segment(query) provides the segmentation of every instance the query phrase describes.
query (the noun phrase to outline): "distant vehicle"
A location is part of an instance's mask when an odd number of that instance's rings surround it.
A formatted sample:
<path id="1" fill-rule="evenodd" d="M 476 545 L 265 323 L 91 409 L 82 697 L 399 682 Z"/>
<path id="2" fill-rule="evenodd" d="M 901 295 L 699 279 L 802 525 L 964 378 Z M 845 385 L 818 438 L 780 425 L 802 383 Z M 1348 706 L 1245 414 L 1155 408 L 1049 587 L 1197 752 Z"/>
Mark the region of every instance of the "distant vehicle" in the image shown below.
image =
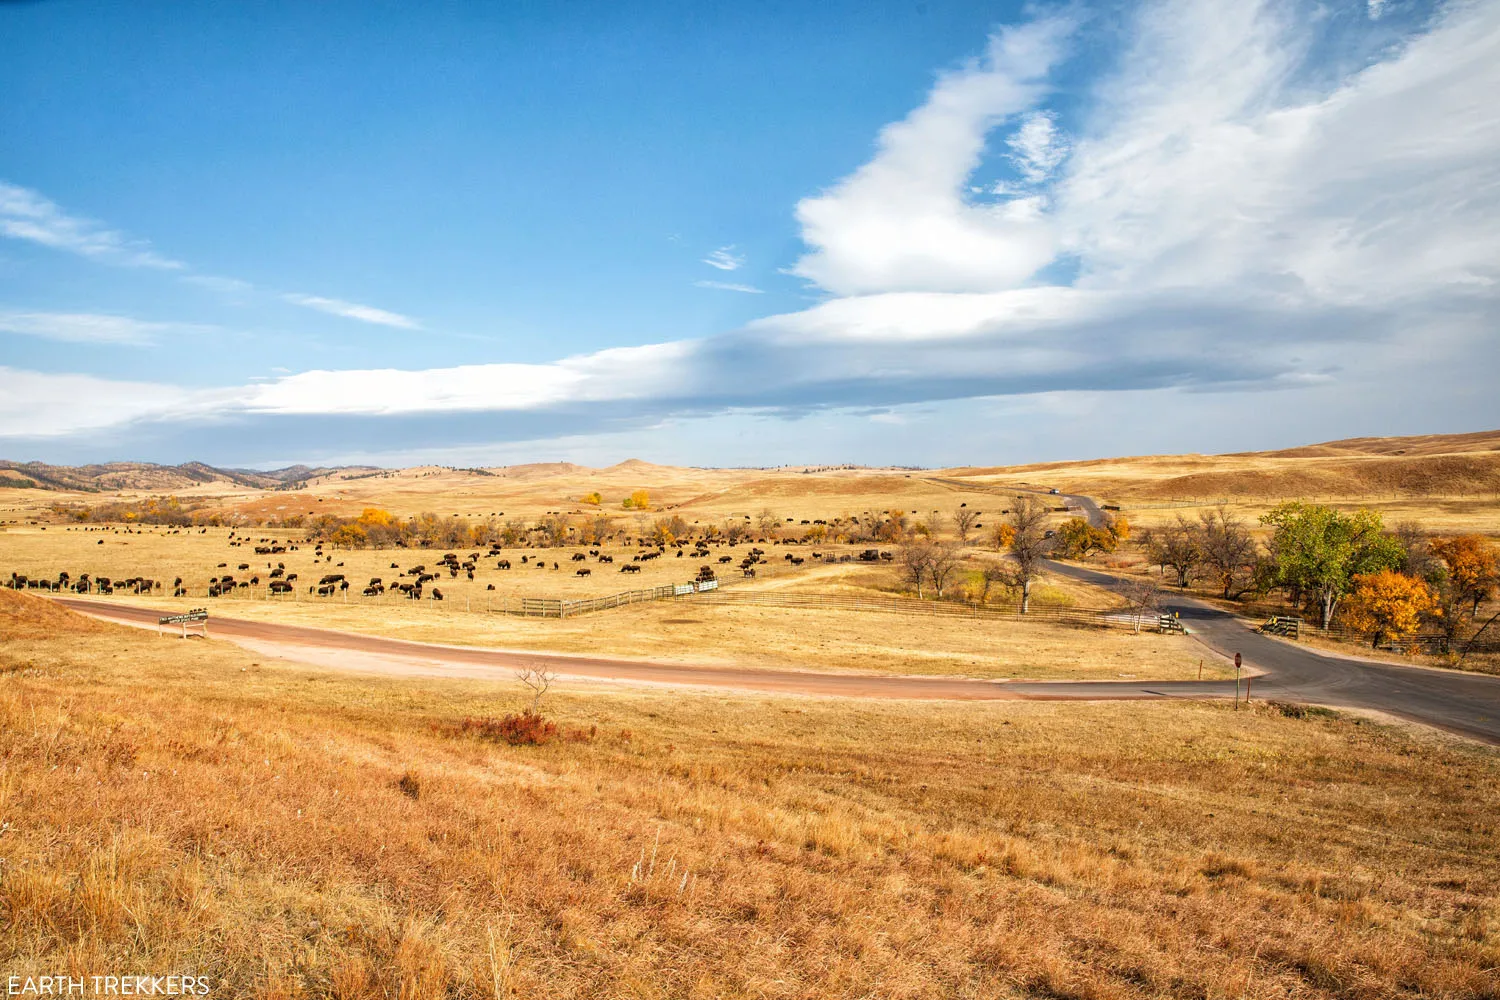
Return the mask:
<path id="1" fill-rule="evenodd" d="M 1060 491 L 1056 488 L 1049 489 L 1050 494 L 1054 495 L 1058 495 Z"/>

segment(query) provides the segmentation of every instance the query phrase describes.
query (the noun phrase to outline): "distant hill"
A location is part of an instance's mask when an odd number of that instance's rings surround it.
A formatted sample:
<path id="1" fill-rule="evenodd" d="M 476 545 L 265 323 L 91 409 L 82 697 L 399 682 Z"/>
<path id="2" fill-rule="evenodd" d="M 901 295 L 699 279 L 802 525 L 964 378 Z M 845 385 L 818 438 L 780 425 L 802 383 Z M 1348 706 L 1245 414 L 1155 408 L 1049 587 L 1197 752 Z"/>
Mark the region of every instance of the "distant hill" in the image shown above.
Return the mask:
<path id="1" fill-rule="evenodd" d="M 199 462 L 189 462 L 178 465 L 160 465 L 152 463 L 121 462 L 76 466 L 56 466 L 38 462 L 19 463 L 0 459 L 0 486 L 37 488 L 42 490 L 97 492 L 128 490 L 184 490 L 218 482 L 259 489 L 275 489 L 293 485 L 336 472 L 345 471 L 346 467 L 316 468 L 300 465 L 269 471 L 218 468 Z"/>

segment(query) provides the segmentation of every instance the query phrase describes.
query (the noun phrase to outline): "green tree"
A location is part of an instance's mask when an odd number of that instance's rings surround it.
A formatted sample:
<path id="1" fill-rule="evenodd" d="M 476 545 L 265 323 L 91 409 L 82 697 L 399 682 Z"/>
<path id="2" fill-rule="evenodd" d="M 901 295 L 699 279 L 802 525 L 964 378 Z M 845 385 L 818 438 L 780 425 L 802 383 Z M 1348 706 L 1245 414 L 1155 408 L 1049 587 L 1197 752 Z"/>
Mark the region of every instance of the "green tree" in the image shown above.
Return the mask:
<path id="1" fill-rule="evenodd" d="M 1380 514 L 1365 508 L 1348 515 L 1329 507 L 1292 502 L 1279 506 L 1261 518 L 1261 522 L 1274 530 L 1270 546 L 1275 568 L 1274 580 L 1291 590 L 1295 600 L 1307 595 L 1317 600 L 1324 629 L 1328 627 L 1340 602 L 1351 588 L 1354 577 L 1400 566 L 1405 554 L 1398 540 L 1384 532 Z"/>

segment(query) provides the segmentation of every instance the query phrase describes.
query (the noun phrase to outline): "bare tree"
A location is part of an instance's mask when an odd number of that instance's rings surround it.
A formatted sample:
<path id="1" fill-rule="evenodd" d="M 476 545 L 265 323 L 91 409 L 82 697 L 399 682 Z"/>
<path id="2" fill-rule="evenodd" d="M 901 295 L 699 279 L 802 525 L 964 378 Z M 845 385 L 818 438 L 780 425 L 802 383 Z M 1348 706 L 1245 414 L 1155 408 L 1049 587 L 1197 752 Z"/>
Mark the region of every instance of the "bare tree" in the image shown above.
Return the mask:
<path id="1" fill-rule="evenodd" d="M 1402 549 L 1402 563 L 1397 569 L 1406 575 L 1430 581 L 1439 574 L 1441 566 L 1431 547 L 1431 540 L 1426 530 L 1417 521 L 1407 520 L 1397 524 L 1392 533 Z"/>
<path id="2" fill-rule="evenodd" d="M 757 526 L 761 535 L 765 537 L 771 537 L 780 529 L 781 521 L 777 514 L 768 508 L 764 508 L 757 516 Z"/>
<path id="3" fill-rule="evenodd" d="M 539 715 L 541 701 L 558 676 L 557 671 L 547 664 L 531 664 L 518 669 L 515 676 L 532 691 L 532 702 L 524 714 Z"/>
<path id="4" fill-rule="evenodd" d="M 1200 526 L 1198 530 L 1198 543 L 1201 549 L 1204 563 L 1213 569 L 1222 588 L 1222 597 L 1230 599 L 1236 582 L 1242 578 L 1247 578 L 1255 563 L 1256 545 L 1247 528 L 1221 505 L 1214 511 L 1200 513 Z"/>
<path id="5" fill-rule="evenodd" d="M 1121 579 L 1116 588 L 1125 599 L 1135 618 L 1135 633 L 1140 634 L 1143 619 L 1159 610 L 1160 604 L 1160 585 L 1159 580 L 1149 577 L 1132 577 Z"/>
<path id="6" fill-rule="evenodd" d="M 953 516 L 954 527 L 961 544 L 967 544 L 971 532 L 977 519 L 978 511 L 965 507 L 960 507 L 955 512 Z"/>
<path id="7" fill-rule="evenodd" d="M 933 561 L 934 546 L 928 539 L 910 538 L 902 543 L 898 551 L 898 559 L 905 580 L 917 589 L 919 599 L 925 596 L 923 588 Z"/>
<path id="8" fill-rule="evenodd" d="M 1016 564 L 1013 580 L 1021 592 L 1021 614 L 1028 612 L 1031 585 L 1040 573 L 1041 564 L 1051 550 L 1051 539 L 1047 538 L 1046 523 L 1051 511 L 1045 502 L 1029 494 L 1017 498 L 1008 516 L 1008 523 L 1014 533 L 1010 541 L 1010 553 Z"/>
<path id="9" fill-rule="evenodd" d="M 933 542 L 931 548 L 927 571 L 939 598 L 943 596 L 949 579 L 956 568 L 961 556 L 960 547 L 950 542 Z"/>
<path id="10" fill-rule="evenodd" d="M 923 523 L 929 537 L 936 539 L 943 527 L 944 519 L 940 511 L 936 510 L 931 510 L 925 518 Z"/>
<path id="11" fill-rule="evenodd" d="M 1200 544 L 1200 530 L 1178 513 L 1175 523 L 1150 530 L 1143 535 L 1142 542 L 1151 561 L 1164 568 L 1169 566 L 1176 572 L 1178 587 L 1186 588 L 1203 560 L 1203 554 Z"/>

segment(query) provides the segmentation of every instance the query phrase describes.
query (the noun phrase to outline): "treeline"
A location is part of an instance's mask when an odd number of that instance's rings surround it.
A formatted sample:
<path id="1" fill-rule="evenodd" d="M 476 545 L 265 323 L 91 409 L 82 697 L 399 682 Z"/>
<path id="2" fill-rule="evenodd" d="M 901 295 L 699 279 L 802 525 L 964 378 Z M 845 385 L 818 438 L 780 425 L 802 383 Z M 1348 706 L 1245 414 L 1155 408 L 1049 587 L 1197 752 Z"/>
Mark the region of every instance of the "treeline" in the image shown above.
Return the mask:
<path id="1" fill-rule="evenodd" d="M 666 546 L 694 541 L 812 543 L 891 543 L 917 538 L 933 538 L 946 529 L 950 519 L 935 511 L 920 520 L 896 510 L 823 519 L 794 520 L 765 509 L 756 517 L 740 516 L 707 523 L 689 522 L 680 515 L 619 517 L 600 512 L 577 514 L 549 514 L 532 523 L 520 518 L 471 518 L 424 513 L 402 519 L 380 508 L 368 508 L 355 518 L 326 514 L 308 518 L 297 526 L 306 528 L 309 538 L 346 548 L 470 548 L 494 545 L 505 547 L 556 547 L 616 543 Z M 962 510 L 951 519 L 965 539 L 970 529 L 983 526 Z"/>

